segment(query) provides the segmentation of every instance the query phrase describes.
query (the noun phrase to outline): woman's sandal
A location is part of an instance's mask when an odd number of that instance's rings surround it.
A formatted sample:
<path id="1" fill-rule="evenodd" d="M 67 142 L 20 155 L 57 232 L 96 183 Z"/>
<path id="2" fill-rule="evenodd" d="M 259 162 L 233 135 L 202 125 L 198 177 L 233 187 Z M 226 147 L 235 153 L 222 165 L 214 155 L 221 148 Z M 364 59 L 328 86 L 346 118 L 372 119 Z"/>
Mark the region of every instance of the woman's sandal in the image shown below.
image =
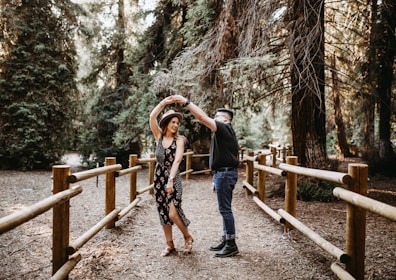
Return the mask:
<path id="1" fill-rule="evenodd" d="M 185 247 L 183 252 L 188 254 L 192 252 L 193 245 L 193 241 L 194 241 L 192 237 L 193 236 L 188 236 L 190 237 L 185 238 Z"/>
<path id="2" fill-rule="evenodd" d="M 172 241 L 167 241 L 167 246 L 165 250 L 161 253 L 161 257 L 162 256 L 164 257 L 169 255 L 173 252 L 177 250 L 175 248 L 174 246 L 174 242 Z"/>

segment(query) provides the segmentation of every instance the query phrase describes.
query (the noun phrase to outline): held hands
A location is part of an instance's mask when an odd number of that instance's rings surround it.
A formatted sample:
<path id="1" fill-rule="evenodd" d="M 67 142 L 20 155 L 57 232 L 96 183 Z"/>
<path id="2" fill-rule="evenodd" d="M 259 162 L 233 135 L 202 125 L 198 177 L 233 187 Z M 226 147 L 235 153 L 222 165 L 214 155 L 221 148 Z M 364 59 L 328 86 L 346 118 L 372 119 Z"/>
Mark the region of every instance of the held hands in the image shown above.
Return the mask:
<path id="1" fill-rule="evenodd" d="M 177 104 L 184 105 L 186 102 L 186 98 L 181 95 L 173 95 L 171 96 L 172 98 L 174 103 L 179 103 Z"/>
<path id="2" fill-rule="evenodd" d="M 183 105 L 185 104 L 187 99 L 181 95 L 172 95 L 163 99 L 160 103 L 163 107 L 164 106 L 174 103 L 177 103 L 181 105 Z"/>
<path id="3" fill-rule="evenodd" d="M 165 98 L 159 103 L 164 106 L 174 103 L 176 101 L 173 101 L 173 96 L 169 96 Z"/>

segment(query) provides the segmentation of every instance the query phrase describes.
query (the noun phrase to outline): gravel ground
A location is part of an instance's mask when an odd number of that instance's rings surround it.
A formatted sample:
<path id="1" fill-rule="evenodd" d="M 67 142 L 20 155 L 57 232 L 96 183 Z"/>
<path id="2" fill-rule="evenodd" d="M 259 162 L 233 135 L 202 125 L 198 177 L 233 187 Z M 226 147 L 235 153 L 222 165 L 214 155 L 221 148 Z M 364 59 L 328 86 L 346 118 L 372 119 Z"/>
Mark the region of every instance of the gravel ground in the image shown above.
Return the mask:
<path id="1" fill-rule="evenodd" d="M 187 181 L 183 181 L 183 207 L 187 216 L 191 220 L 190 231 L 194 238 L 193 254 L 176 253 L 168 257 L 160 257 L 160 253 L 165 247 L 164 238 L 153 198 L 147 193 L 141 195 L 142 199 L 137 207 L 121 220 L 116 223 L 116 229 L 103 229 L 79 250 L 82 258 L 70 275 L 69 279 L 264 279 L 338 279 L 330 269 L 330 265 L 336 260 L 296 230 L 284 233 L 283 226 L 274 221 L 258 207 L 242 187 L 242 182 L 245 178 L 243 169 L 240 169 L 240 176 L 234 195 L 234 210 L 240 254 L 230 258 L 215 258 L 208 247 L 219 239 L 221 232 L 221 221 L 215 196 L 210 189 L 211 175 L 196 175 Z M 47 279 L 51 277 L 52 210 L 0 236 L 0 279 Z M 396 223 L 369 213 L 367 219 L 366 260 L 365 279 L 392 280 L 396 279 Z M 52 186 L 51 172 L 43 171 L 22 172 L 16 171 L 0 171 L 0 218 L 34 203 L 50 195 Z M 327 240 L 343 250 L 345 245 L 345 224 L 346 208 L 342 201 L 327 203 L 297 201 L 297 217 Z M 81 182 L 84 191 L 71 201 L 71 240 L 75 239 L 88 230 L 104 216 L 104 193 L 105 177 L 101 176 Z M 396 207 L 396 180 L 381 178 L 370 182 L 371 193 Z M 117 178 L 117 207 L 124 207 L 128 205 L 129 195 L 128 176 Z M 274 209 L 284 208 L 283 198 L 274 197 L 267 199 L 268 205 Z M 138 176 L 138 190 L 148 185 L 147 170 L 143 169 Z M 175 245 L 180 250 L 183 246 L 183 238 L 180 232 L 174 227 Z"/>

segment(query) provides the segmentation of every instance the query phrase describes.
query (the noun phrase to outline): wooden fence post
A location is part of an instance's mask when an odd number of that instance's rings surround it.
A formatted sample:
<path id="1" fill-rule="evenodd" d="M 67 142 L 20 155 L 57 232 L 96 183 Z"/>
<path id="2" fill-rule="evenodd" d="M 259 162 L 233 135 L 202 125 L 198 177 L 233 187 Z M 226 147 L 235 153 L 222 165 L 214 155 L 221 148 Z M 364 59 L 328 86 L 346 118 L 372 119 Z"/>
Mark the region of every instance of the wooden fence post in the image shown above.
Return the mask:
<path id="1" fill-rule="evenodd" d="M 293 152 L 293 147 L 289 145 L 287 145 L 287 156 L 292 156 Z"/>
<path id="2" fill-rule="evenodd" d="M 68 261 L 67 249 L 69 245 L 70 223 L 70 202 L 71 201 L 67 200 L 60 204 L 53 207 L 53 246 L 52 251 L 53 255 L 52 260 L 52 276 Z M 69 165 L 56 165 L 52 167 L 53 175 L 53 194 L 59 193 L 70 188 L 70 183 L 68 183 L 67 179 L 71 172 Z"/>
<path id="3" fill-rule="evenodd" d="M 241 162 L 243 160 L 244 156 L 244 150 L 246 149 L 242 148 L 240 150 L 239 148 L 238 156 L 238 160 Z"/>
<path id="4" fill-rule="evenodd" d="M 137 185 L 137 172 L 131 172 L 130 175 L 130 202 L 132 202 L 134 201 L 136 197 Z M 137 165 L 138 156 L 135 154 L 131 154 L 129 157 L 129 167 L 131 168 Z"/>
<path id="5" fill-rule="evenodd" d="M 297 192 L 297 173 L 287 172 L 287 176 L 285 188 L 285 211 L 294 217 L 296 217 Z M 298 157 L 294 156 L 291 156 L 286 158 L 286 162 L 287 164 L 296 165 L 298 164 Z M 286 221 L 284 230 L 287 231 L 287 229 L 293 227 L 288 223 Z"/>
<path id="6" fill-rule="evenodd" d="M 149 164 L 149 185 L 152 185 L 154 182 L 155 163 L 155 162 L 150 161 Z M 154 194 L 154 190 L 152 187 L 149 192 L 150 194 Z M 155 154 L 151 153 L 150 156 L 150 158 L 155 158 Z"/>
<path id="7" fill-rule="evenodd" d="M 257 185 L 258 197 L 261 201 L 265 202 L 266 181 L 266 172 L 263 170 L 258 170 L 258 181 Z M 258 163 L 261 165 L 266 165 L 266 155 L 262 154 L 261 154 L 259 155 L 258 156 Z"/>
<path id="8" fill-rule="evenodd" d="M 111 213 L 115 208 L 116 202 L 116 191 L 115 180 L 116 180 L 114 172 L 110 172 L 106 173 L 106 199 L 105 214 L 107 215 Z M 105 160 L 105 165 L 108 166 L 116 164 L 116 158 L 114 157 L 106 157 Z M 108 229 L 116 227 L 115 226 L 115 219 L 114 219 L 106 225 L 107 230 Z"/>
<path id="9" fill-rule="evenodd" d="M 270 148 L 272 155 L 272 167 L 276 167 L 277 155 L 277 151 L 276 147 L 272 146 Z"/>
<path id="10" fill-rule="evenodd" d="M 282 152 L 282 162 L 285 163 L 286 163 L 287 151 L 286 147 L 284 146 L 283 145 Z"/>
<path id="11" fill-rule="evenodd" d="M 191 169 L 192 161 L 192 156 L 191 154 L 187 154 L 186 157 L 186 171 L 190 170 Z M 190 177 L 190 172 L 186 172 L 186 177 L 185 177 L 187 181 Z M 187 152 L 192 152 L 192 150 L 191 149 L 187 149 Z"/>
<path id="12" fill-rule="evenodd" d="M 365 250 L 366 228 L 366 210 L 348 203 L 347 204 L 346 239 L 346 253 L 352 258 L 346 265 L 346 269 L 356 280 L 364 280 L 364 268 Z M 362 195 L 367 196 L 368 166 L 365 164 L 348 164 L 348 173 L 353 179 L 353 184 L 349 186 L 349 190 Z"/>
<path id="13" fill-rule="evenodd" d="M 251 185 L 253 186 L 253 178 L 254 166 L 254 162 L 250 160 L 247 160 L 246 165 L 246 182 Z M 254 152 L 252 151 L 248 151 L 247 155 L 251 157 L 255 156 L 254 155 Z M 247 187 L 246 189 L 246 195 L 250 195 L 251 193 L 248 189 Z"/>

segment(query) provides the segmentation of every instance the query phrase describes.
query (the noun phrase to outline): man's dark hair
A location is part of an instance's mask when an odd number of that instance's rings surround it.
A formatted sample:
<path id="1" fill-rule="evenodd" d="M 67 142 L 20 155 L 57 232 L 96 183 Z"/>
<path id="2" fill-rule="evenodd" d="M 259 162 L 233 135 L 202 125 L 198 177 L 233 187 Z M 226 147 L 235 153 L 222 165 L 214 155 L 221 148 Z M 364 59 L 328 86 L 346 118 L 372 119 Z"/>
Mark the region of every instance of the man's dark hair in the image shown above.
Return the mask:
<path id="1" fill-rule="evenodd" d="M 233 116 L 234 114 L 232 110 L 225 108 L 220 108 L 215 111 L 219 112 L 223 112 L 228 114 L 230 118 L 231 122 L 233 118 Z"/>

